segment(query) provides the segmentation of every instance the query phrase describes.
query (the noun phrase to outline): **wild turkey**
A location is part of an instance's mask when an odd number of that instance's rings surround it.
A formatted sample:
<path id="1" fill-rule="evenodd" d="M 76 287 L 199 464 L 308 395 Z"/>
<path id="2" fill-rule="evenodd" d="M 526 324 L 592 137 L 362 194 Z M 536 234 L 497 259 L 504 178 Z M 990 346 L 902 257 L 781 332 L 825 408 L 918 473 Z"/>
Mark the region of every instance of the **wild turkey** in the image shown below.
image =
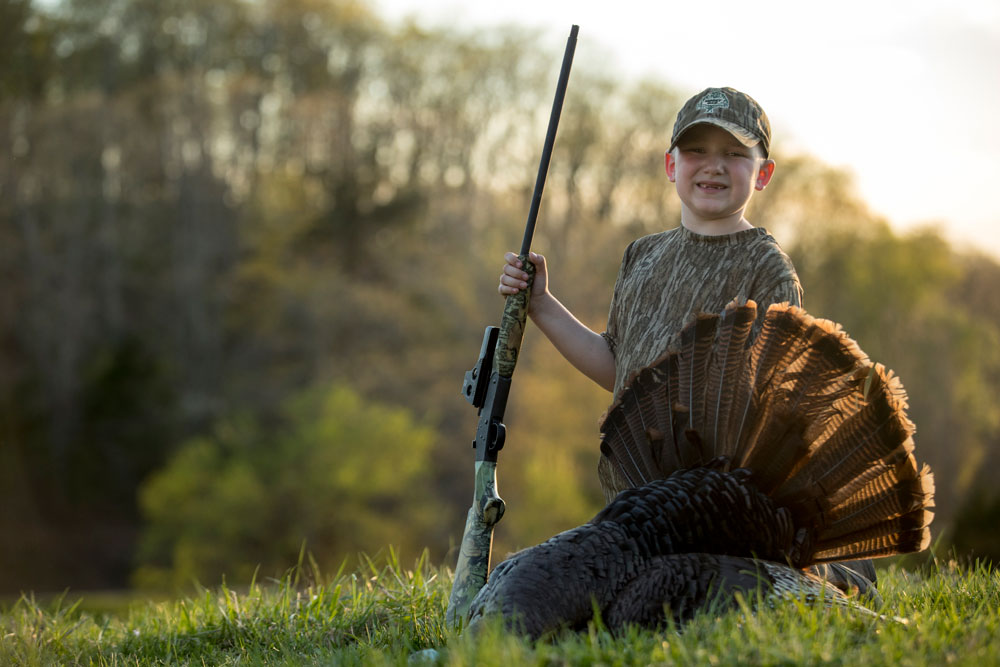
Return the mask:
<path id="1" fill-rule="evenodd" d="M 840 592 L 802 569 L 817 563 L 877 557 L 922 550 L 928 545 L 934 480 L 927 466 L 919 470 L 913 455 L 913 425 L 905 415 L 906 399 L 900 380 L 878 363 L 874 365 L 838 325 L 784 304 L 770 307 L 754 344 L 747 343 L 757 314 L 754 302 L 732 304 L 721 315 L 700 315 L 682 331 L 679 347 L 633 376 L 603 420 L 601 449 L 635 487 L 622 492 L 589 522 L 518 553 L 497 566 L 469 610 L 473 625 L 492 615 L 500 615 L 533 638 L 560 627 L 580 627 L 592 618 L 596 606 L 611 629 L 630 623 L 653 627 L 665 621 L 665 609 L 681 622 L 714 600 L 730 601 L 733 590 L 799 591 L 812 596 L 840 596 Z"/>

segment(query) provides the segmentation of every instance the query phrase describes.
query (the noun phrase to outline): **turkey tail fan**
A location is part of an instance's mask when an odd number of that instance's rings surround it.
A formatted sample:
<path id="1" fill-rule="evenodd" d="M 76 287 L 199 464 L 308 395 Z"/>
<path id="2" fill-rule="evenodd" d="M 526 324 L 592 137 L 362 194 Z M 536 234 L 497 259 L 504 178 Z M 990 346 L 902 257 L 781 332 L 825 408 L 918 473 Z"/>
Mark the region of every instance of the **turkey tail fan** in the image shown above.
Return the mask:
<path id="1" fill-rule="evenodd" d="M 928 544 L 934 488 L 930 469 L 918 467 L 913 454 L 913 423 L 906 417 L 907 397 L 899 379 L 880 364 L 874 364 L 840 326 L 787 304 L 775 304 L 761 315 L 752 301 L 730 304 L 721 315 L 698 315 L 680 334 L 678 347 L 632 377 L 601 422 L 602 450 L 633 483 L 667 477 L 679 469 L 705 464 L 721 455 L 729 459 L 726 467 L 750 469 L 755 486 L 789 511 L 801 537 L 790 558 L 800 568 L 815 562 L 874 557 L 921 550 Z M 763 317 L 757 338 L 749 343 L 753 323 Z"/>

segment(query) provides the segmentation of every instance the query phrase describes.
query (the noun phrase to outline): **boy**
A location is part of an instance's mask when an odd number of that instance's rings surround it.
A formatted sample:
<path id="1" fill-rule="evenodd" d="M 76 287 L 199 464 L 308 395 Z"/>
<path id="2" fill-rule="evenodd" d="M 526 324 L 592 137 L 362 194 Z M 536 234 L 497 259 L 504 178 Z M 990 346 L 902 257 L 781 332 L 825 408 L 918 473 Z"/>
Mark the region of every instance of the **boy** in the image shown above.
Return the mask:
<path id="1" fill-rule="evenodd" d="M 528 315 L 569 362 L 616 397 L 631 374 L 654 361 L 671 345 L 685 323 L 696 311 L 720 313 L 730 301 L 753 299 L 762 313 L 773 303 L 786 302 L 801 307 L 802 290 L 791 261 L 765 229 L 752 227 L 744 214 L 753 192 L 765 189 L 774 174 L 775 164 L 769 157 L 770 125 L 766 114 L 752 97 L 731 88 L 709 88 L 688 100 L 678 114 L 665 160 L 666 177 L 674 184 L 681 202 L 681 226 L 637 239 L 625 251 L 614 290 L 606 332 L 598 334 L 581 323 L 548 291 L 545 258 L 532 252 L 530 259 L 537 266 Z M 514 294 L 528 285 L 517 255 L 507 252 L 498 290 L 503 295 Z M 597 470 L 607 502 L 629 486 L 602 454 Z M 864 572 L 874 581 L 874 570 L 869 566 Z M 864 590 L 866 582 L 852 582 Z"/>

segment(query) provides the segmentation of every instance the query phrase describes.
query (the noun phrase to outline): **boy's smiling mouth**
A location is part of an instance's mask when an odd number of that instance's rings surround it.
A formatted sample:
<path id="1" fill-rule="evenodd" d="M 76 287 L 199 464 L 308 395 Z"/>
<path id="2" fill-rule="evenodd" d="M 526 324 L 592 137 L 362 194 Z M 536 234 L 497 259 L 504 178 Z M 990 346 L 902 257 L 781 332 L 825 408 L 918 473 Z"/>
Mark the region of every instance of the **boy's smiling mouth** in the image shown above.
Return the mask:
<path id="1" fill-rule="evenodd" d="M 718 191 L 721 190 L 726 189 L 727 186 L 721 183 L 713 182 L 700 182 L 696 185 L 701 189 L 706 190 Z"/>

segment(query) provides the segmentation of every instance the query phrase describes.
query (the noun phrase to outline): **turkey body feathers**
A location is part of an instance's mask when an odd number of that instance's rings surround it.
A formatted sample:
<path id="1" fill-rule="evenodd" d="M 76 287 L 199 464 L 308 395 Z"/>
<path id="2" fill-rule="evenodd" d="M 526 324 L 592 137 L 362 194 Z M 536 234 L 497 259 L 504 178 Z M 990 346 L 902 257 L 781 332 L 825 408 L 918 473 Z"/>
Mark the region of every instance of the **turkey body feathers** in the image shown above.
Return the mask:
<path id="1" fill-rule="evenodd" d="M 820 599 L 846 603 L 842 593 L 822 579 L 784 565 L 743 557 L 698 553 L 689 553 L 656 557 L 643 570 L 621 590 L 602 615 L 607 627 L 616 628 L 631 624 L 654 628 L 664 626 L 668 617 L 678 624 L 689 620 L 699 611 L 731 607 L 734 603 L 734 593 L 741 592 L 746 596 L 774 593 L 812 601 Z"/>
<path id="2" fill-rule="evenodd" d="M 491 615 L 502 615 L 512 627 L 534 638 L 561 628 L 579 628 L 592 618 L 595 607 L 601 610 L 609 627 L 616 628 L 631 622 L 653 627 L 664 622 L 666 607 L 678 622 L 711 603 L 727 604 L 736 589 L 749 592 L 778 588 L 820 596 L 840 596 L 836 589 L 785 564 L 800 549 L 790 515 L 755 487 L 747 470 L 723 471 L 705 467 L 685 470 L 623 492 L 588 523 L 557 535 L 543 543 L 517 553 L 497 567 L 470 607 L 472 625 Z"/>
<path id="3" fill-rule="evenodd" d="M 899 380 L 879 364 L 873 364 L 839 326 L 787 305 L 770 306 L 753 344 L 748 340 L 757 314 L 754 302 L 731 304 L 721 316 L 700 315 L 680 334 L 680 347 L 632 376 L 601 423 L 601 450 L 631 484 L 588 523 L 521 552 L 500 565 L 472 603 L 472 622 L 497 613 L 533 637 L 561 627 L 576 627 L 590 619 L 596 605 L 611 628 L 627 623 L 659 624 L 668 612 L 680 621 L 715 599 L 731 599 L 731 591 L 756 588 L 805 591 L 813 596 L 832 594 L 824 583 L 801 570 L 816 563 L 915 552 L 928 546 L 934 483 L 928 467 L 918 468 L 913 455 L 913 425 L 905 415 L 906 397 Z"/>
<path id="4" fill-rule="evenodd" d="M 754 487 L 747 471 L 722 472 L 707 467 L 679 471 L 668 477 L 623 492 L 588 523 L 560 534 L 541 544 L 518 553 L 497 566 L 487 584 L 474 599 L 469 613 L 474 623 L 484 615 L 498 614 L 512 620 L 514 626 L 535 637 L 563 626 L 576 627 L 592 618 L 595 603 L 600 610 L 624 603 L 617 600 L 658 557 L 702 551 L 718 555 L 753 556 L 781 562 L 793 551 L 795 542 L 790 516 Z M 689 562 L 670 561 L 671 566 L 691 567 Z M 652 604 L 662 612 L 664 600 L 654 600 Z M 714 580 L 708 571 L 703 582 L 706 586 Z"/>

